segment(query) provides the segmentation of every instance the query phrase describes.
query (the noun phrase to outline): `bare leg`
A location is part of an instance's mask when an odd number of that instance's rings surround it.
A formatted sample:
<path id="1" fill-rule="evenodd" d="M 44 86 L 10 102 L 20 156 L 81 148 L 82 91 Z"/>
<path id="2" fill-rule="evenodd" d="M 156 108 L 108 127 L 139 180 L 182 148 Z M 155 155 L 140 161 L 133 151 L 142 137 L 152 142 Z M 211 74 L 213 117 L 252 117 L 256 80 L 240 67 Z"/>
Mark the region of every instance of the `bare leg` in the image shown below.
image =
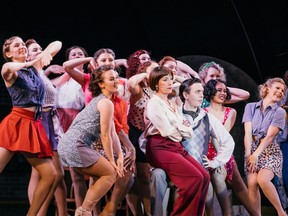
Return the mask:
<path id="1" fill-rule="evenodd" d="M 287 215 L 282 207 L 277 191 L 274 185 L 271 181 L 273 179 L 274 175 L 274 174 L 271 170 L 265 169 L 263 169 L 259 171 L 257 177 L 257 181 L 263 192 L 268 199 L 274 207 L 276 210 L 278 214 L 278 216 Z"/>
<path id="2" fill-rule="evenodd" d="M 232 187 L 232 188 L 240 202 L 241 202 L 249 214 L 250 215 L 252 216 L 257 215 L 256 211 L 254 210 L 250 204 L 249 199 L 248 190 L 246 185 L 238 169 L 238 167 L 236 163 L 236 161 L 234 161 L 233 171 L 233 175 L 231 181 L 228 181 Z"/>
<path id="3" fill-rule="evenodd" d="M 54 195 L 57 191 L 58 189 L 58 196 L 55 195 L 58 211 L 58 216 L 67 216 L 67 204 L 66 200 L 67 194 L 66 185 L 64 181 L 64 171 L 57 152 L 55 150 L 53 153 L 54 155 L 52 160 L 56 170 L 57 174 L 57 175 L 52 188 L 47 198 L 41 207 L 38 213 L 38 215 L 47 215 L 50 203 Z M 40 179 L 40 175 L 34 167 L 32 167 L 30 179 L 28 187 L 28 196 L 30 204 L 32 203 L 33 193 Z"/>
<path id="4" fill-rule="evenodd" d="M 67 189 L 66 184 L 64 178 L 64 171 L 63 166 L 61 162 L 59 157 L 58 152 L 54 152 L 54 156 L 53 160 L 58 176 L 57 178 L 60 178 L 56 189 L 54 194 L 57 206 L 57 208 L 58 216 L 67 216 L 68 211 L 67 208 L 67 199 L 66 201 L 67 195 Z"/>
<path id="5" fill-rule="evenodd" d="M 57 173 L 51 159 L 47 158 L 46 159 L 38 158 L 27 158 L 27 161 L 36 169 L 40 176 L 39 182 L 38 183 L 35 189 L 30 207 L 28 211 L 28 216 L 31 215 L 35 216 L 37 214 L 44 202 L 47 198 L 52 188 L 56 178 Z"/>
<path id="6" fill-rule="evenodd" d="M 248 186 L 248 190 L 249 200 L 255 211 L 257 216 L 261 216 L 261 195 L 259 189 L 259 187 L 257 181 L 257 173 L 249 173 L 247 177 Z"/>
<path id="7" fill-rule="evenodd" d="M 74 169 L 70 167 L 70 173 L 71 177 L 74 187 L 75 198 L 76 206 L 77 208 L 81 206 L 82 204 L 87 191 L 87 187 L 85 179 L 84 174 L 80 173 L 79 171 L 75 170 Z"/>
<path id="8" fill-rule="evenodd" d="M 95 206 L 96 207 L 93 207 L 92 213 L 93 211 L 93 216 L 97 216 L 100 215 L 101 211 L 101 202 L 97 202 Z M 96 182 L 98 178 L 94 178 L 90 177 L 89 180 L 89 186 L 95 182 L 95 180 Z"/>
<path id="9" fill-rule="evenodd" d="M 113 187 L 112 193 L 110 199 L 107 203 L 105 207 L 101 213 L 100 216 L 115 216 L 116 214 L 117 207 L 122 201 L 125 197 L 132 186 L 132 184 L 129 184 L 131 178 L 133 178 L 132 176 L 132 172 L 130 171 L 127 172 L 126 171 L 124 177 L 120 178 L 121 177 L 117 177 L 116 181 Z"/>
<path id="10" fill-rule="evenodd" d="M 11 159 L 14 154 L 14 152 L 12 152 L 2 147 L 0 147 L 0 173 L 2 173 L 2 172 L 6 166 L 7 164 Z"/>
<path id="11" fill-rule="evenodd" d="M 85 168 L 79 168 L 80 171 L 95 178 L 99 178 L 90 185 L 85 197 L 85 198 L 81 207 L 77 208 L 75 215 L 91 215 L 92 210 L 96 204 L 109 190 L 112 187 L 116 180 L 116 176 L 117 174 L 110 162 L 103 157 L 100 157 L 100 158 L 97 162 L 90 166 Z"/>
<path id="12" fill-rule="evenodd" d="M 33 194 L 35 190 L 36 186 L 38 183 L 40 179 L 40 176 L 37 171 L 33 166 L 31 169 L 31 175 L 29 180 L 28 189 L 28 195 L 29 203 L 31 204 L 32 202 Z"/>

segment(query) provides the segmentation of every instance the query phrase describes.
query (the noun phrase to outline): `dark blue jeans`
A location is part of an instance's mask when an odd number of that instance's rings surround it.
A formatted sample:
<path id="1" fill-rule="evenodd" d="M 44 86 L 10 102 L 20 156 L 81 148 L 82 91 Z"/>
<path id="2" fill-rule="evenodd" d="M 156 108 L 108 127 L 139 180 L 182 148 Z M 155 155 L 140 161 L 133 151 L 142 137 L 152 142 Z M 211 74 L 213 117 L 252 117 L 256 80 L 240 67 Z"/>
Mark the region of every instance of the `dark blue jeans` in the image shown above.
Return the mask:
<path id="1" fill-rule="evenodd" d="M 286 141 L 281 143 L 280 147 L 282 151 L 283 157 L 282 176 L 282 177 L 280 180 L 276 175 L 274 178 L 274 184 L 278 193 L 282 206 L 285 210 L 288 206 L 288 202 L 287 198 L 288 194 L 288 142 Z"/>
<path id="2" fill-rule="evenodd" d="M 282 170 L 283 176 L 284 185 L 286 192 L 287 195 L 288 193 L 288 141 L 281 143 L 281 146 L 280 147 L 282 151 L 283 157 L 283 166 Z"/>

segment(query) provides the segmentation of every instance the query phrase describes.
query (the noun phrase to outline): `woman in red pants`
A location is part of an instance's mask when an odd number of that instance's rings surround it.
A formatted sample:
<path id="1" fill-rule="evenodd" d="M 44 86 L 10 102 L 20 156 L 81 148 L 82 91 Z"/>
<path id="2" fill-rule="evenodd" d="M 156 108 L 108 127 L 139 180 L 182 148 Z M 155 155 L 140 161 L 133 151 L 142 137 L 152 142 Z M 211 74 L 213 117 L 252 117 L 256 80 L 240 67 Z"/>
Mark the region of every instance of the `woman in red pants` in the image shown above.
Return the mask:
<path id="1" fill-rule="evenodd" d="M 210 178 L 208 172 L 191 156 L 184 149 L 180 142 L 184 138 L 190 138 L 192 135 L 192 130 L 187 120 L 184 120 L 180 107 L 168 99 L 168 95 L 172 92 L 173 86 L 173 74 L 172 70 L 164 66 L 153 68 L 149 78 L 149 85 L 152 90 L 157 92 L 148 100 L 145 116 L 146 125 L 145 134 L 147 139 L 146 152 L 147 160 L 154 167 L 163 169 L 178 189 L 178 195 L 175 201 L 173 210 L 171 215 L 197 215 L 202 216 L 204 211 L 205 202 Z"/>

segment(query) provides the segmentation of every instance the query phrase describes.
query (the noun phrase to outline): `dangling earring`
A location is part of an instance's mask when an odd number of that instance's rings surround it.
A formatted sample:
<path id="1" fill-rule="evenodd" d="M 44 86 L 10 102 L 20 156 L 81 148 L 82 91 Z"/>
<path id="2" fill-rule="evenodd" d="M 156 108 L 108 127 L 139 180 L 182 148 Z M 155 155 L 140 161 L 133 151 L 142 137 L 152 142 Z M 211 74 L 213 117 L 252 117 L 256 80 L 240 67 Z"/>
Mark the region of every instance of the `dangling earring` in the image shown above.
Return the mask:
<path id="1" fill-rule="evenodd" d="M 158 85 L 155 86 L 156 92 L 158 92 L 159 88 L 158 89 Z"/>

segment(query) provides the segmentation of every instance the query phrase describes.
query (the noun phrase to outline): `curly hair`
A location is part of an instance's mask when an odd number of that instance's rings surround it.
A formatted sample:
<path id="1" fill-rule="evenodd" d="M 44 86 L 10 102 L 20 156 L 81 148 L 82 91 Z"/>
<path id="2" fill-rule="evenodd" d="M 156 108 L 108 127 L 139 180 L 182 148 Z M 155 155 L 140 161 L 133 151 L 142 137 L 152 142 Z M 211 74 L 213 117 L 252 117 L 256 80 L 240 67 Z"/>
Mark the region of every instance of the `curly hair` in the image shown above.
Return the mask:
<path id="1" fill-rule="evenodd" d="M 140 61 L 139 56 L 143 54 L 148 54 L 150 57 L 150 52 L 147 51 L 143 49 L 139 49 L 141 50 L 138 50 L 134 52 L 128 57 L 127 62 L 128 67 L 126 73 L 126 75 L 128 79 L 137 73 L 138 68 L 140 64 Z"/>
<path id="2" fill-rule="evenodd" d="M 143 73 L 147 73 L 147 68 L 148 68 L 154 63 L 158 65 L 159 64 L 155 61 L 147 61 L 149 62 L 145 62 L 139 65 L 138 69 L 136 73 L 137 74 Z M 143 81 L 142 80 L 139 84 L 142 88 L 147 86 L 147 83 Z"/>
<path id="3" fill-rule="evenodd" d="M 208 73 L 208 70 L 211 68 L 213 68 L 219 71 L 219 73 L 220 79 L 226 82 L 226 74 L 224 72 L 224 68 L 222 67 L 218 64 L 213 61 L 211 62 L 207 62 L 202 64 L 199 69 L 198 73 L 200 77 L 202 80 L 203 81 L 206 77 Z"/>
<path id="4" fill-rule="evenodd" d="M 217 92 L 216 85 L 219 83 L 223 83 L 226 87 L 226 91 L 227 97 L 226 95 L 225 101 L 227 100 L 231 100 L 231 94 L 228 88 L 227 87 L 226 83 L 225 81 L 220 79 L 215 79 L 217 80 L 211 79 L 213 80 L 209 80 L 206 84 L 204 88 L 204 99 L 205 99 L 209 102 L 211 102 L 211 99 L 215 96 Z"/>
<path id="5" fill-rule="evenodd" d="M 89 85 L 89 89 L 94 97 L 95 97 L 101 94 L 102 93 L 102 89 L 100 88 L 99 83 L 103 83 L 103 73 L 110 70 L 114 70 L 113 66 L 111 65 L 103 65 L 99 67 L 98 67 L 93 71 L 91 73 L 90 81 Z"/>

